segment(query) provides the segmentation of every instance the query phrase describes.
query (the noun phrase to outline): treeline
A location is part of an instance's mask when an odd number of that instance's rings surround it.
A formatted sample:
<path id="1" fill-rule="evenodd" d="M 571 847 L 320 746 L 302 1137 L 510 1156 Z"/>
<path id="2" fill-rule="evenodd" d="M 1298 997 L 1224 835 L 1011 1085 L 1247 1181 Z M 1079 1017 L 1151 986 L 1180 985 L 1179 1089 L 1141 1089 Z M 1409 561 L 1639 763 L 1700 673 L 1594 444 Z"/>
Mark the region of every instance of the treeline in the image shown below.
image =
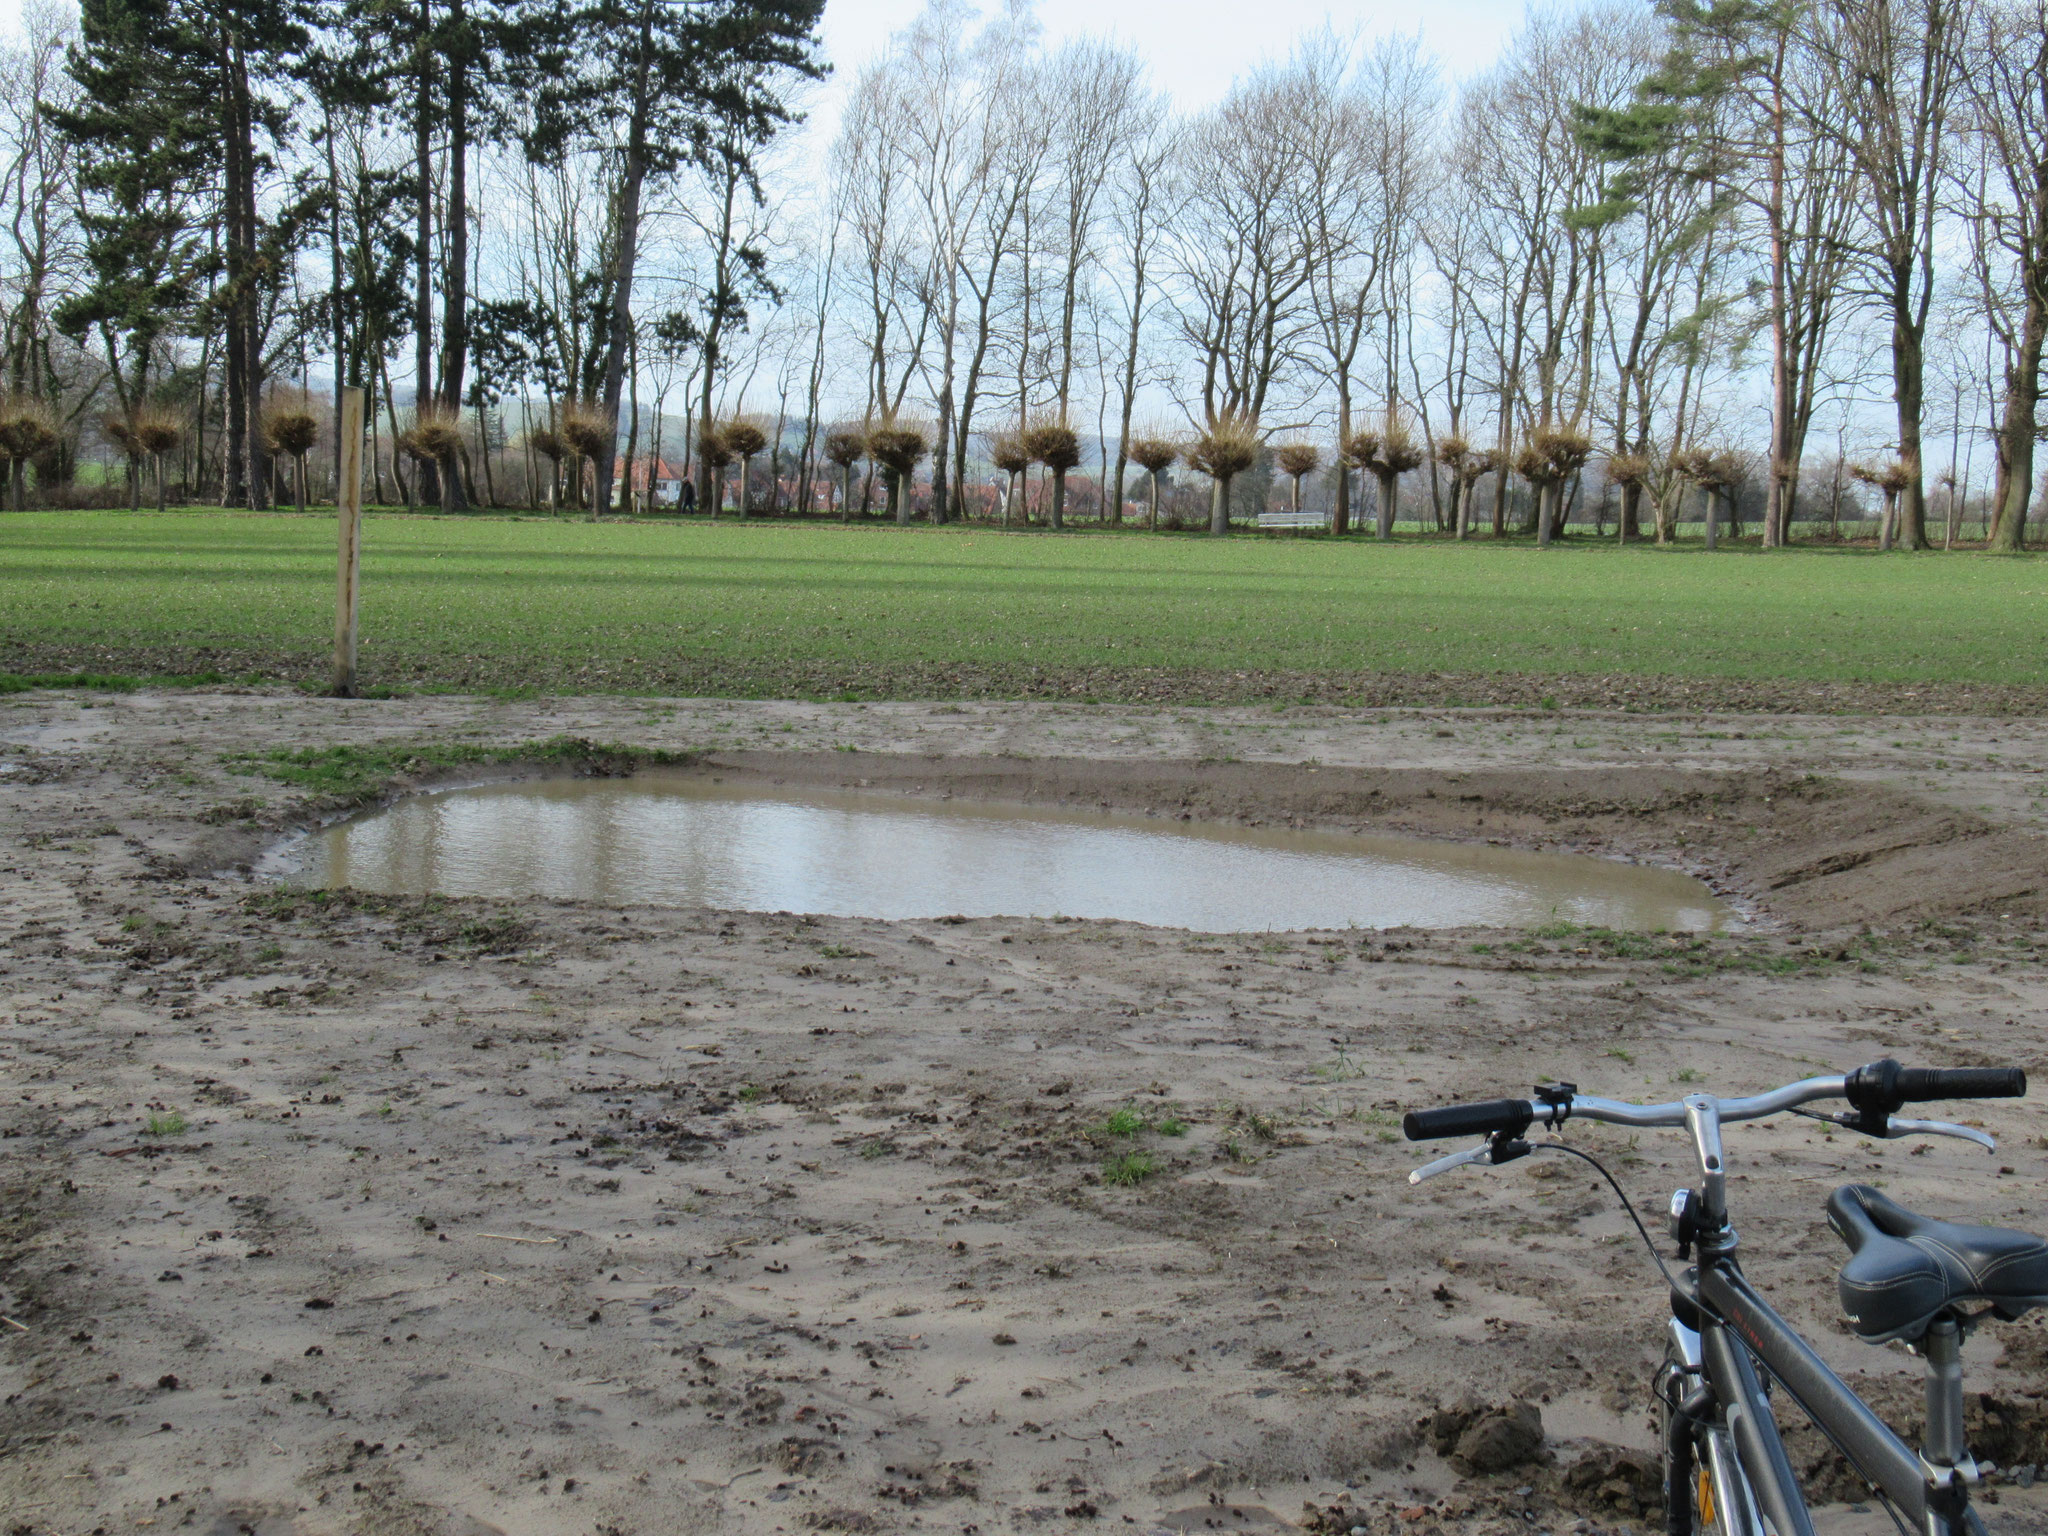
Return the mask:
<path id="1" fill-rule="evenodd" d="M 31 4 L 2 80 L 10 217 L 0 455 L 54 500 L 75 476 L 81 443 L 109 442 L 127 458 L 132 496 L 177 474 L 182 492 L 257 507 L 272 504 L 322 436 L 335 449 L 316 388 L 367 387 L 380 410 L 388 453 L 372 459 L 405 496 L 454 507 L 475 496 L 505 429 L 498 408 L 529 391 L 619 421 L 643 321 L 647 212 L 688 181 L 714 179 L 752 198 L 757 155 L 791 122 L 791 86 L 822 73 L 813 35 L 824 0 L 124 0 L 86 0 L 81 9 Z M 508 207 L 504 189 L 478 185 L 484 167 L 523 173 L 536 195 L 511 235 L 531 236 L 539 263 L 510 284 L 480 284 L 488 214 Z M 734 240 L 732 283 L 656 320 L 663 343 L 715 353 L 718 326 L 735 324 L 761 253 Z M 598 502 L 610 494 L 613 450 L 609 433 L 593 447 Z M 542 230 L 540 188 L 551 189 L 558 228 Z"/>
<path id="2" fill-rule="evenodd" d="M 1027 12 L 985 20 L 941 2 L 860 75 L 838 140 L 825 272 L 868 418 L 926 417 L 936 503 L 956 501 L 975 455 L 1059 467 L 1028 448 L 1035 425 L 1079 427 L 1107 445 L 1110 515 L 1123 506 L 1126 476 L 1175 459 L 1209 475 L 1220 527 L 1232 477 L 1262 463 L 1328 497 L 1338 530 L 1365 500 L 1383 529 L 1418 478 L 1439 525 L 1553 533 L 1589 493 L 1612 496 L 1627 531 L 1667 538 L 1692 497 L 1713 508 L 1760 489 L 1763 544 L 1840 507 L 1841 469 L 1826 513 L 1802 501 L 1818 439 L 1882 511 L 1883 542 L 1926 548 L 1931 505 L 1950 525 L 1989 479 L 1994 545 L 2020 548 L 2033 484 L 2040 363 L 2048 292 L 2048 10 L 2040 0 L 1665 0 L 1535 12 L 1492 69 L 1449 90 L 1411 41 L 1311 36 L 1285 62 L 1254 69 L 1214 109 L 1183 115 L 1150 86 L 1139 54 L 1100 42 L 1038 50 Z M 1163 398 L 1174 406 L 1164 427 L 1140 419 Z"/>
<path id="3" fill-rule="evenodd" d="M 1534 14 L 1489 71 L 1451 84 L 1411 40 L 1312 35 L 1201 111 L 1179 111 L 1136 50 L 1092 38 L 1048 46 L 1027 4 L 937 0 L 879 56 L 845 75 L 829 134 L 790 131 L 816 97 L 818 0 L 328 0 L 91 0 L 79 14 L 33 9 L 0 83 L 7 152 L 6 369 L 0 440 L 16 485 L 60 500 L 83 454 L 125 464 L 129 487 L 256 505 L 332 485 L 329 390 L 358 382 L 372 395 L 374 496 L 433 504 L 673 505 L 686 481 L 696 505 L 948 518 L 1190 517 L 1197 496 L 1214 528 L 1278 505 L 1326 508 L 1335 526 L 1553 535 L 1583 523 L 1668 540 L 1683 519 L 1748 528 L 1767 546 L 1876 511 L 1883 544 L 1952 543 L 1969 511 L 1996 548 L 2022 548 L 2034 486 L 2041 351 L 2048 320 L 2048 0 L 1611 0 Z"/>

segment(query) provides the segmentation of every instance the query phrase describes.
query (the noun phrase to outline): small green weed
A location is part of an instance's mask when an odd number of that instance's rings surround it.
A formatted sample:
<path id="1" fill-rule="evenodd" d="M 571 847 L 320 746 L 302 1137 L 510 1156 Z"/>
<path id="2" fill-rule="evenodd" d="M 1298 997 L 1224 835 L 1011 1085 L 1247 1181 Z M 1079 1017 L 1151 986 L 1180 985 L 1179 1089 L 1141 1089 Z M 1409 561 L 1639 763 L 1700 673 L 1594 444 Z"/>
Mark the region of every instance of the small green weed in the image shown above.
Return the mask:
<path id="1" fill-rule="evenodd" d="M 1151 1154 L 1140 1151 L 1121 1153 L 1105 1162 L 1102 1169 L 1103 1183 L 1112 1186 L 1135 1186 L 1157 1172 L 1157 1163 Z"/>
<path id="2" fill-rule="evenodd" d="M 1187 1133 L 1188 1127 L 1186 1122 L 1176 1117 L 1170 1116 L 1158 1122 L 1154 1128 L 1160 1135 L 1172 1138 L 1184 1137 Z"/>
<path id="3" fill-rule="evenodd" d="M 143 1134 L 156 1137 L 166 1137 L 182 1135 L 188 1130 L 188 1123 L 180 1111 L 150 1113 L 143 1128 Z"/>
<path id="4" fill-rule="evenodd" d="M 1101 1129 L 1104 1134 L 1111 1137 L 1124 1138 L 1136 1136 L 1146 1126 L 1142 1117 L 1134 1108 L 1123 1106 L 1112 1112 L 1103 1123 Z"/>

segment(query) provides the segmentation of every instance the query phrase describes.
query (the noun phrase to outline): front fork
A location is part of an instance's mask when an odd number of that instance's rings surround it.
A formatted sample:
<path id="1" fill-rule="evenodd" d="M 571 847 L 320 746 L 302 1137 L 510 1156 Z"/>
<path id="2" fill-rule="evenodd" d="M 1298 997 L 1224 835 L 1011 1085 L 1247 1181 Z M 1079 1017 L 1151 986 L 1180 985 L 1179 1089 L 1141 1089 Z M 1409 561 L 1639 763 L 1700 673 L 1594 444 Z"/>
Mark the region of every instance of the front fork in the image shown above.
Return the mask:
<path id="1" fill-rule="evenodd" d="M 1665 1536 L 1764 1536 L 1764 1527 L 1727 1427 L 1717 1417 L 1715 1395 L 1706 1381 L 1701 1336 L 1679 1316 L 1670 1320 L 1667 1359 L 1656 1386 L 1664 1407 Z M 1712 1520 L 1711 1530 L 1696 1530 L 1693 1519 L 1695 1509 Z M 1701 1500 L 1697 1492 L 1703 1480 L 1709 1496 Z"/>

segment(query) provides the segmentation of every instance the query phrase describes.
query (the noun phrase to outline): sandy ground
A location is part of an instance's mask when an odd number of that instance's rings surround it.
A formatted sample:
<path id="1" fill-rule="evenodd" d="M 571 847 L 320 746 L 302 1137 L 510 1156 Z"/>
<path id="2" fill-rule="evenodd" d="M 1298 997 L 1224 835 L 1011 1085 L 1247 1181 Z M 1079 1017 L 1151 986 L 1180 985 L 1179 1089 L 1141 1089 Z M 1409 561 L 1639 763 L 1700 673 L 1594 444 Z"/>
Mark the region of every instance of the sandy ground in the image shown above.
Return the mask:
<path id="1" fill-rule="evenodd" d="M 1554 1157 L 1409 1188 L 1398 1111 L 1565 1078 L 1616 1097 L 1673 1098 L 1694 1081 L 1734 1093 L 1879 1057 L 2048 1068 L 2048 946 L 2036 940 L 2048 865 L 2048 725 L 2029 720 L 1217 708 L 428 699 L 354 703 L 224 693 L 20 696 L 0 702 L 0 1523 L 9 1536 L 162 1528 L 281 1533 L 1251 1530 L 1576 1531 L 1644 1528 L 1625 1450 L 1644 1448 L 1662 1299 L 1642 1248 L 1584 1165 Z M 307 899 L 252 886 L 234 868 L 319 806 L 221 762 L 233 750 L 406 738 L 512 743 L 560 734 L 709 753 L 706 769 L 1203 816 L 1393 829 L 1648 857 L 1703 873 L 1755 919 L 1747 935 L 1634 939 L 1412 931 L 1217 938 L 1108 922 L 897 922 L 550 904 Z M 2048 1227 L 2048 1109 L 2009 1101 L 1967 1111 L 2002 1139 L 1994 1158 L 1955 1142 L 1866 1144 L 1794 1119 L 1731 1132 L 1738 1217 L 1752 1273 L 1834 1362 L 1894 1408 L 1910 1398 L 1912 1361 L 1853 1343 L 1835 1320 L 1824 1192 L 1850 1177 L 1966 1218 Z M 1969 1350 L 1979 1449 L 2010 1470 L 2048 1460 L 2048 1329 L 1989 1327 Z M 1464 1398 L 1541 1407 L 1541 1460 L 1473 1475 L 1437 1455 L 1427 1416 Z M 1686 1174 L 1676 1139 L 1575 1126 L 1649 1213 Z M 1993 1530 L 2048 1529 L 2039 1490 L 1994 1486 Z M 1105 1182 L 1105 1163 L 1136 1149 L 1157 1167 L 1135 1186 Z M 1809 1434 L 1794 1443 L 1822 1492 L 1846 1493 Z M 1877 1530 L 1883 1517 L 1836 1505 L 1826 1530 Z M 1104 1123 L 1127 1106 L 1146 1128 L 1119 1138 Z"/>

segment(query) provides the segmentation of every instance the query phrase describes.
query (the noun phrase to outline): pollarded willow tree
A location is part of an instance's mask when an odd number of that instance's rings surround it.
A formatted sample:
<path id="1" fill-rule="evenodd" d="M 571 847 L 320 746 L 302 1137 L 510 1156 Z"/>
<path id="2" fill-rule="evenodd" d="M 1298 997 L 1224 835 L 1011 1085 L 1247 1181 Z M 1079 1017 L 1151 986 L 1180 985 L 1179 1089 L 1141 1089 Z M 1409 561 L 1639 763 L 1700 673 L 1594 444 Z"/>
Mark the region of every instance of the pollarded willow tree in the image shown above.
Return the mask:
<path id="1" fill-rule="evenodd" d="M 304 515 L 307 498 L 307 474 L 306 457 L 320 440 L 320 422 L 307 400 L 284 399 L 273 403 L 265 413 L 263 424 L 265 442 L 273 454 L 290 462 L 293 468 L 293 485 L 297 512 Z"/>
<path id="2" fill-rule="evenodd" d="M 1303 478 L 1312 473 L 1320 466 L 1321 458 L 1320 450 L 1310 443 L 1295 442 L 1281 445 L 1275 452 L 1275 463 L 1290 480 L 1290 511 L 1298 515 L 1301 510 L 1301 483 Z"/>
<path id="3" fill-rule="evenodd" d="M 1565 486 L 1572 484 L 1590 457 L 1593 445 L 1589 436 L 1575 424 L 1541 426 L 1530 435 L 1528 450 L 1541 459 L 1544 467 L 1540 482 L 1541 494 L 1538 499 L 1538 547 L 1546 547 L 1562 528 L 1564 512 L 1563 500 Z"/>
<path id="4" fill-rule="evenodd" d="M 1007 431 L 994 434 L 987 440 L 990 463 L 1005 476 L 1001 510 L 1001 521 L 1005 527 L 1012 523 L 1021 479 L 1034 461 L 1021 433 Z"/>
<path id="5" fill-rule="evenodd" d="M 1425 463 L 1425 452 L 1407 426 L 1398 420 L 1390 419 L 1378 435 L 1377 447 L 1367 466 L 1373 474 L 1378 484 L 1377 535 L 1382 540 L 1392 538 L 1398 507 L 1398 487 L 1400 477 Z"/>
<path id="6" fill-rule="evenodd" d="M 930 450 L 932 431 L 922 423 L 897 420 L 883 423 L 868 434 L 869 455 L 888 473 L 888 508 L 900 525 L 911 522 L 915 469 Z"/>
<path id="7" fill-rule="evenodd" d="M 759 421 L 752 417 L 741 414 L 716 427 L 715 433 L 739 467 L 738 496 L 738 515 L 743 520 L 747 518 L 750 508 L 752 460 L 768 446 L 769 437 Z"/>
<path id="8" fill-rule="evenodd" d="M 1469 441 L 1460 434 L 1450 433 L 1437 438 L 1433 456 L 1447 476 L 1452 504 L 1453 539 L 1462 540 L 1467 536 L 1470 489 L 1477 477 L 1472 473 L 1473 455 Z"/>
<path id="9" fill-rule="evenodd" d="M 1647 456 L 1636 453 L 1618 453 L 1610 456 L 1606 465 L 1606 475 L 1609 482 L 1619 486 L 1622 492 L 1622 503 L 1618 519 L 1617 540 L 1625 543 L 1631 533 L 1638 525 L 1638 511 L 1644 486 L 1651 472 L 1651 464 Z"/>
<path id="10" fill-rule="evenodd" d="M 700 428 L 697 443 L 697 457 L 706 477 L 705 509 L 710 519 L 716 520 L 723 507 L 725 492 L 725 471 L 733 462 L 736 456 L 721 430 L 714 424 L 709 428 Z"/>
<path id="11" fill-rule="evenodd" d="M 0 458 L 4 458 L 9 468 L 12 510 L 23 511 L 26 472 L 29 465 L 53 450 L 60 440 L 54 414 L 46 401 L 36 395 L 17 393 L 0 401 Z"/>
<path id="12" fill-rule="evenodd" d="M 1063 529 L 1068 474 L 1079 464 L 1081 457 L 1079 436 L 1061 412 L 1042 412 L 1028 422 L 1020 437 L 1021 446 L 1031 460 L 1043 464 L 1053 476 L 1048 518 L 1049 526 L 1055 530 Z"/>
<path id="13" fill-rule="evenodd" d="M 826 434 L 823 446 L 825 458 L 840 471 L 839 514 L 841 522 L 850 521 L 852 514 L 853 482 L 854 469 L 868 454 L 868 438 L 865 428 L 848 426 L 834 429 Z"/>
<path id="14" fill-rule="evenodd" d="M 1129 439 L 1124 449 L 1130 460 L 1147 471 L 1149 483 L 1147 530 L 1157 531 L 1162 474 L 1175 463 L 1182 453 L 1181 444 L 1164 432 L 1148 432 Z"/>
<path id="15" fill-rule="evenodd" d="M 558 408 L 556 430 L 561 443 L 572 458 L 572 506 L 584 506 L 584 469 L 591 469 L 588 506 L 593 521 L 603 517 L 610 504 L 610 486 L 601 477 L 608 472 L 617 438 L 616 418 L 592 401 L 567 401 Z"/>
<path id="16" fill-rule="evenodd" d="M 1215 537 L 1229 534 L 1232 484 L 1236 476 L 1251 468 L 1257 461 L 1263 444 L 1255 421 L 1233 413 L 1225 413 L 1199 435 L 1186 452 L 1189 464 L 1212 478 L 1212 494 L 1209 532 Z"/>

